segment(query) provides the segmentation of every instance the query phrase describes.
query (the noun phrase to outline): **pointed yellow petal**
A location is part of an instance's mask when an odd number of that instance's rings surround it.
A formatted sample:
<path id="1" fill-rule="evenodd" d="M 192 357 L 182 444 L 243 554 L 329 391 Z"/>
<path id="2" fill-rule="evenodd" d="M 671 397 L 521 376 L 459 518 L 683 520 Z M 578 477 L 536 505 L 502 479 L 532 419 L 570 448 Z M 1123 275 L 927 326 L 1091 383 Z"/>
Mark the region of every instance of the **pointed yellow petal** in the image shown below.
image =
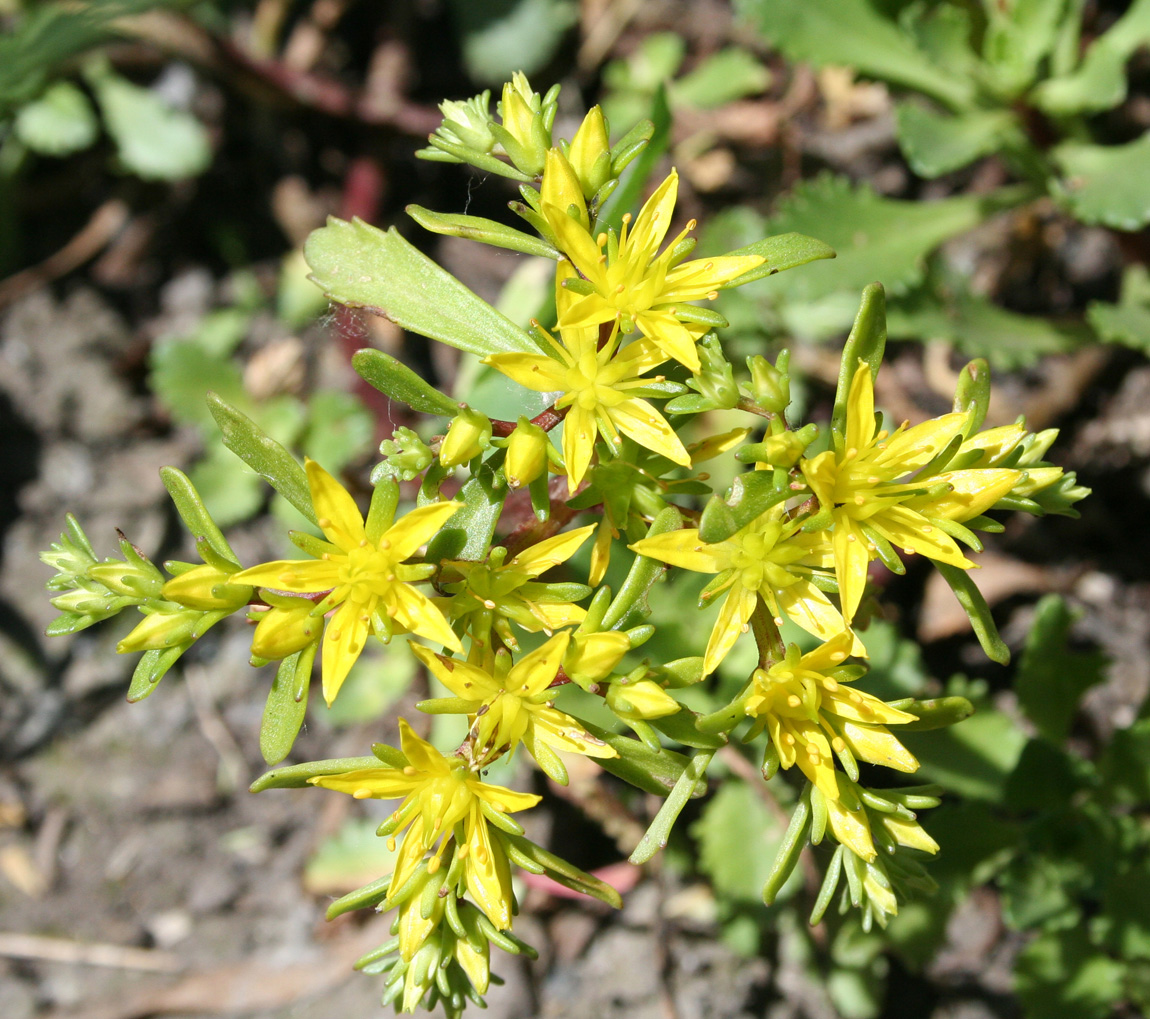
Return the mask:
<path id="1" fill-rule="evenodd" d="M 605 286 L 605 268 L 599 261 L 601 250 L 585 227 L 566 214 L 565 210 L 549 203 L 541 203 L 541 209 L 544 217 L 551 228 L 560 249 L 571 261 L 583 276 L 599 289 Z"/>
<path id="2" fill-rule="evenodd" d="M 496 928 L 506 930 L 511 928 L 511 880 L 509 864 L 501 846 L 490 838 L 487 822 L 476 805 L 471 812 L 467 827 L 467 839 L 468 851 L 464 867 L 468 893 Z"/>
<path id="3" fill-rule="evenodd" d="M 855 756 L 868 763 L 880 765 L 907 773 L 917 771 L 919 764 L 915 757 L 899 742 L 897 738 L 882 726 L 866 726 L 843 720 L 841 727 L 843 737 Z"/>
<path id="4" fill-rule="evenodd" d="M 339 584 L 340 562 L 347 562 L 342 556 L 337 560 L 282 560 L 257 565 L 233 575 L 230 582 L 299 593 L 311 593 L 330 590 Z"/>
<path id="5" fill-rule="evenodd" d="M 882 819 L 882 823 L 900 845 L 921 850 L 932 854 L 937 853 L 940 848 L 938 844 L 916 821 L 893 814 L 885 814 Z"/>
<path id="6" fill-rule="evenodd" d="M 408 631 L 449 648 L 459 654 L 463 651 L 462 645 L 441 612 L 431 600 L 410 585 L 398 582 L 390 585 L 385 600 L 386 607 Z"/>
<path id="7" fill-rule="evenodd" d="M 670 226 L 674 208 L 677 199 L 678 181 L 677 171 L 674 168 L 642 207 L 628 238 L 628 256 L 649 259 L 655 255 Z"/>
<path id="8" fill-rule="evenodd" d="M 315 461 L 307 460 L 305 466 L 313 504 L 319 524 L 328 540 L 345 550 L 358 546 L 361 541 L 366 540 L 363 517 L 348 491 Z"/>
<path id="9" fill-rule="evenodd" d="M 906 506 L 932 516 L 963 522 L 982 514 L 1013 489 L 1022 476 L 1020 471 L 1008 469 L 971 469 L 943 473 L 931 478 L 931 483 L 945 482 L 954 486 L 952 491 L 942 496 L 931 499 L 920 497 L 906 501 Z"/>
<path id="10" fill-rule="evenodd" d="M 531 577 L 537 577 L 548 570 L 564 562 L 572 556 L 596 528 L 595 523 L 544 540 L 524 550 L 514 557 L 508 565 Z"/>
<path id="11" fill-rule="evenodd" d="M 425 646 L 410 642 L 409 647 L 416 656 L 435 677 L 455 695 L 467 700 L 478 701 L 488 700 L 498 695 L 501 689 L 486 671 L 459 659 L 446 658 L 437 654 Z"/>
<path id="12" fill-rule="evenodd" d="M 572 165 L 558 148 L 551 148 L 546 155 L 545 165 L 540 190 L 541 202 L 555 207 L 566 213 L 573 204 L 579 215 L 578 221 L 586 231 L 588 226 L 587 211 L 580 183 Z"/>
<path id="13" fill-rule="evenodd" d="M 869 557 L 865 537 L 857 525 L 844 513 L 836 512 L 833 539 L 837 577 L 840 593 L 840 603 L 845 624 L 849 626 L 860 603 L 866 586 Z"/>
<path id="14" fill-rule="evenodd" d="M 690 571 L 711 574 L 719 573 L 731 565 L 730 559 L 738 550 L 729 542 L 710 544 L 703 542 L 696 528 L 684 528 L 644 538 L 628 546 L 634 552 Z"/>
<path id="15" fill-rule="evenodd" d="M 565 389 L 565 368 L 557 360 L 546 356 L 522 353 L 491 354 L 483 361 L 526 388 L 541 392 L 548 392 Z"/>
<path id="16" fill-rule="evenodd" d="M 762 264 L 764 259 L 761 255 L 746 256 L 721 256 L 684 262 L 666 275 L 660 303 L 683 302 L 701 299 L 725 284 Z"/>
<path id="17" fill-rule="evenodd" d="M 540 707 L 532 711 L 535 738 L 553 748 L 568 753 L 576 753 L 595 758 L 606 759 L 617 757 L 615 749 L 586 732 L 574 718 L 554 708 Z"/>
<path id="18" fill-rule="evenodd" d="M 435 535 L 463 504 L 457 501 L 430 504 L 413 510 L 397 521 L 385 533 L 381 541 L 381 547 L 389 550 L 394 560 L 398 561 L 409 558 Z"/>
<path id="19" fill-rule="evenodd" d="M 398 723 L 402 751 L 411 766 L 422 772 L 432 772 L 446 774 L 449 769 L 449 764 L 435 747 L 417 735 L 405 718 L 399 718 Z"/>
<path id="20" fill-rule="evenodd" d="M 467 786 L 474 795 L 484 800 L 501 813 L 512 813 L 531 808 L 540 802 L 542 797 L 538 795 L 514 791 L 505 787 L 483 782 L 476 778 L 467 778 Z"/>
<path id="21" fill-rule="evenodd" d="M 598 432 L 594 413 L 574 404 L 564 422 L 563 444 L 564 458 L 567 470 L 569 492 L 573 493 L 585 475 L 594 451 L 595 438 Z"/>
<path id="22" fill-rule="evenodd" d="M 844 439 L 846 449 L 862 450 L 872 439 L 875 429 L 873 378 L 870 367 L 864 361 L 856 368 L 848 394 L 846 432 Z"/>
<path id="23" fill-rule="evenodd" d="M 642 446 L 655 452 L 683 466 L 691 466 L 690 457 L 678 436 L 658 411 L 647 401 L 631 397 L 606 411 L 619 430 Z"/>
<path id="24" fill-rule="evenodd" d="M 964 569 L 972 568 L 975 564 L 965 557 L 955 541 L 938 527 L 930 523 L 918 513 L 904 506 L 895 505 L 871 517 L 869 523 L 892 544 L 908 553 L 916 553 Z"/>
<path id="25" fill-rule="evenodd" d="M 362 651 L 369 631 L 368 614 L 362 604 L 348 601 L 341 604 L 329 621 L 324 635 L 322 647 L 322 675 L 323 695 L 328 706 L 332 704 L 348 674 Z"/>
<path id="26" fill-rule="evenodd" d="M 360 790 L 369 790 L 370 798 L 393 799 L 405 797 L 413 790 L 413 780 L 404 775 L 401 769 L 382 767 L 366 769 L 332 775 L 317 776 L 307 780 L 313 785 L 353 795 Z"/>
<path id="27" fill-rule="evenodd" d="M 826 642 L 844 629 L 845 625 L 841 614 L 824 593 L 807 580 L 799 579 L 793 584 L 774 593 L 779 609 L 790 619 L 805 630 Z M 856 637 L 848 645 L 851 649 L 849 653 L 866 657 L 865 647 Z"/>
<path id="28" fill-rule="evenodd" d="M 569 633 L 563 631 L 551 638 L 545 643 L 522 658 L 511 670 L 507 679 L 507 690 L 519 697 L 529 697 L 546 689 L 555 677 L 563 656 L 566 651 L 570 637 Z"/>
<path id="29" fill-rule="evenodd" d="M 759 595 L 737 583 L 732 586 L 725 599 L 711 633 L 704 657 L 703 676 L 708 675 L 715 670 L 729 652 L 744 631 L 754 610 Z"/>
<path id="30" fill-rule="evenodd" d="M 875 457 L 874 463 L 879 470 L 896 470 L 905 474 L 922 467 L 950 442 L 965 426 L 967 419 L 964 413 L 950 413 L 921 423 L 892 435 L 879 455 Z"/>
<path id="31" fill-rule="evenodd" d="M 874 847 L 864 810 L 848 811 L 839 800 L 827 798 L 827 804 L 830 827 L 835 838 L 862 859 L 868 862 L 875 859 L 877 854 Z"/>
<path id="32" fill-rule="evenodd" d="M 650 310 L 637 313 L 635 319 L 637 325 L 644 335 L 650 339 L 669 357 L 677 360 L 693 372 L 699 371 L 701 364 L 697 351 L 695 338 L 685 325 L 678 320 L 670 311 Z"/>

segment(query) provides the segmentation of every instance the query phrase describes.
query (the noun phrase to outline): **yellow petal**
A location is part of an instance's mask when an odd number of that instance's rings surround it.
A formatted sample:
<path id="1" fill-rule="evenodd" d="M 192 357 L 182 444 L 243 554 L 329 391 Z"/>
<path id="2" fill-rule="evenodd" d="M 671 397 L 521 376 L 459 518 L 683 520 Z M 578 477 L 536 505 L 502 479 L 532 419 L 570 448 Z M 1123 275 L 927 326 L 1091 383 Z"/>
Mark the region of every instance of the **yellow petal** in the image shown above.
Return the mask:
<path id="1" fill-rule="evenodd" d="M 855 371 L 848 394 L 846 429 L 844 440 L 846 449 L 862 450 L 873 438 L 875 430 L 873 379 L 870 367 L 864 362 L 860 362 Z"/>
<path id="2" fill-rule="evenodd" d="M 435 535 L 463 504 L 457 501 L 435 503 L 414 509 L 396 522 L 386 531 L 381 541 L 381 547 L 389 549 L 392 557 L 396 561 L 409 558 Z"/>
<path id="3" fill-rule="evenodd" d="M 572 165 L 558 148 L 552 148 L 547 152 L 540 192 L 541 201 L 557 208 L 567 214 L 570 207 L 574 205 L 579 214 L 578 221 L 586 231 L 588 226 L 587 211 L 580 183 Z"/>
<path id="4" fill-rule="evenodd" d="M 908 553 L 916 553 L 964 569 L 975 566 L 962 552 L 956 542 L 936 525 L 931 524 L 917 512 L 904 506 L 897 505 L 889 507 L 871 517 L 869 523 L 892 544 Z"/>
<path id="5" fill-rule="evenodd" d="M 634 552 L 678 567 L 700 573 L 715 574 L 729 567 L 731 558 L 737 550 L 728 542 L 709 544 L 701 540 L 697 528 L 684 528 L 644 538 L 628 546 Z"/>
<path id="6" fill-rule="evenodd" d="M 662 350 L 667 356 L 677 360 L 693 372 L 699 372 L 701 364 L 696 347 L 695 335 L 669 311 L 657 310 L 650 310 L 634 314 L 637 327 Z"/>
<path id="7" fill-rule="evenodd" d="M 644 257 L 649 260 L 654 255 L 669 229 L 677 196 L 678 184 L 677 171 L 673 168 L 671 172 L 659 186 L 643 206 L 627 239 L 629 249 L 633 249 L 635 258 Z"/>
<path id="8" fill-rule="evenodd" d="M 875 466 L 881 471 L 889 470 L 905 474 L 922 467 L 963 430 L 967 420 L 964 413 L 950 413 L 924 422 L 896 433 L 887 440 L 883 449 L 874 459 Z"/>
<path id="9" fill-rule="evenodd" d="M 598 433 L 596 420 L 593 413 L 575 404 L 570 410 L 564 422 L 563 445 L 564 459 L 567 470 L 569 493 L 573 493 L 585 475 L 594 451 L 595 438 Z"/>
<path id="10" fill-rule="evenodd" d="M 612 527 L 608 518 L 604 517 L 599 524 L 594 545 L 592 551 L 588 582 L 593 587 L 597 587 L 602 581 L 609 565 L 611 545 L 614 536 Z"/>
<path id="11" fill-rule="evenodd" d="M 297 593 L 311 593 L 330 590 L 339 584 L 340 565 L 347 560 L 341 556 L 330 560 L 281 560 L 257 565 L 232 575 L 231 582 Z"/>
<path id="12" fill-rule="evenodd" d="M 398 582 L 390 585 L 385 600 L 388 609 L 407 630 L 449 648 L 459 654 L 463 651 L 462 645 L 441 612 L 431 600 L 410 585 Z"/>
<path id="13" fill-rule="evenodd" d="M 867 862 L 874 860 L 877 854 L 875 850 L 864 810 L 852 811 L 847 810 L 838 799 L 828 798 L 826 802 L 831 830 L 836 840 Z"/>
<path id="14" fill-rule="evenodd" d="M 324 635 L 322 647 L 322 675 L 323 695 L 327 704 L 331 705 L 362 650 L 369 632 L 368 613 L 362 604 L 348 601 L 341 604 L 329 621 Z"/>
<path id="15" fill-rule="evenodd" d="M 475 806 L 472 810 L 468 823 L 467 839 L 468 851 L 464 869 L 468 893 L 496 928 L 506 930 L 511 928 L 511 879 L 508 861 L 500 845 L 491 839 L 486 820 Z"/>
<path id="16" fill-rule="evenodd" d="M 906 773 L 912 773 L 918 770 L 919 762 L 885 727 L 860 725 L 850 721 L 842 721 L 841 726 L 842 734 L 855 756 L 869 763 L 885 766 Z"/>
<path id="17" fill-rule="evenodd" d="M 826 642 L 846 628 L 842 615 L 825 594 L 809 581 L 800 578 L 793 584 L 774 593 L 779 609 L 790 619 L 805 630 Z M 865 645 L 855 636 L 849 644 L 851 655 L 866 657 Z"/>
<path id="18" fill-rule="evenodd" d="M 658 411 L 647 401 L 631 397 L 606 411 L 617 428 L 640 445 L 657 453 L 683 466 L 691 466 L 690 457 L 678 436 Z"/>
<path id="19" fill-rule="evenodd" d="M 759 595 L 737 583 L 732 586 L 725 599 L 711 633 L 704 657 L 703 676 L 711 674 L 726 656 L 744 631 L 754 610 Z"/>
<path id="20" fill-rule="evenodd" d="M 363 517 L 348 491 L 316 462 L 309 459 L 305 464 L 313 504 L 319 524 L 328 540 L 344 550 L 357 546 L 366 539 Z"/>
<path id="21" fill-rule="evenodd" d="M 514 381 L 531 390 L 542 392 L 550 392 L 565 389 L 565 367 L 553 358 L 540 355 L 521 353 L 490 354 L 483 362 L 489 364 Z"/>
<path id="22" fill-rule="evenodd" d="M 417 735 L 405 718 L 400 718 L 398 722 L 402 751 L 411 766 L 422 772 L 433 772 L 446 774 L 450 766 L 441 753 L 432 745 Z"/>
<path id="23" fill-rule="evenodd" d="M 1008 469 L 971 469 L 943 473 L 931 478 L 930 483 L 946 482 L 953 486 L 952 491 L 934 499 L 921 497 L 906 501 L 906 506 L 933 516 L 962 522 L 980 515 L 990 508 L 1013 489 L 1022 476 L 1020 471 Z"/>
<path id="24" fill-rule="evenodd" d="M 434 676 L 456 696 L 473 701 L 485 701 L 498 695 L 501 688 L 486 671 L 459 659 L 444 658 L 425 646 L 410 642 L 409 647 L 416 656 Z"/>
<path id="25" fill-rule="evenodd" d="M 857 525 L 844 513 L 836 512 L 833 538 L 836 572 L 840 593 L 840 600 L 844 622 L 849 626 L 860 603 L 866 586 L 869 557 L 865 537 Z"/>
<path id="26" fill-rule="evenodd" d="M 600 249 L 585 227 L 566 214 L 565 210 L 549 203 L 541 203 L 542 214 L 551 228 L 560 249 L 571 261 L 582 275 L 600 290 L 605 285 L 605 270 L 600 260 Z"/>
<path id="27" fill-rule="evenodd" d="M 468 787 L 474 795 L 486 801 L 501 813 L 512 813 L 531 808 L 540 802 L 542 797 L 538 795 L 514 791 L 508 788 L 483 782 L 475 778 L 468 778 L 467 783 Z"/>
<path id="28" fill-rule="evenodd" d="M 711 292 L 762 264 L 765 259 L 758 255 L 745 256 L 722 256 L 696 260 L 683 263 L 667 274 L 660 300 L 667 302 L 691 301 L 701 299 Z"/>
<path id="29" fill-rule="evenodd" d="M 882 823 L 900 845 L 921 850 L 932 854 L 937 853 L 940 848 L 938 844 L 916 821 L 893 814 L 887 814 L 882 816 Z"/>
<path id="30" fill-rule="evenodd" d="M 317 776 L 307 780 L 313 785 L 353 795 L 362 790 L 367 790 L 371 798 L 386 799 L 395 799 L 406 797 L 412 790 L 414 782 L 399 769 L 382 767 L 366 769 L 332 775 Z"/>
<path id="31" fill-rule="evenodd" d="M 607 759 L 617 757 L 617 751 L 606 743 L 592 736 L 572 717 L 554 708 L 540 707 L 532 712 L 535 738 L 548 745 L 564 752 L 573 753 L 600 759 Z"/>
<path id="32" fill-rule="evenodd" d="M 587 539 L 597 525 L 591 524 L 544 540 L 522 551 L 511 560 L 508 566 L 531 577 L 536 577 L 570 558 Z"/>
<path id="33" fill-rule="evenodd" d="M 529 697 L 546 689 L 555 677 L 563 656 L 566 651 L 570 637 L 569 633 L 563 631 L 551 638 L 545 643 L 520 659 L 518 663 L 512 668 L 507 678 L 507 689 L 518 697 Z"/>

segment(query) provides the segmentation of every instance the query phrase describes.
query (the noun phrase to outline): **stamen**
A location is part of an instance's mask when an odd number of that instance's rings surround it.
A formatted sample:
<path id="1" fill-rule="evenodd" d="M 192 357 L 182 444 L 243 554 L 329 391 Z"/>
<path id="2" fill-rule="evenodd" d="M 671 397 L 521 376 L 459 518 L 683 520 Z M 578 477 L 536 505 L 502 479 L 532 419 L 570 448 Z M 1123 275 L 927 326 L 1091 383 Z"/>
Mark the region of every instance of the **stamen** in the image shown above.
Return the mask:
<path id="1" fill-rule="evenodd" d="M 370 798 L 372 794 L 371 788 L 361 787 L 354 790 L 352 796 L 357 799 L 363 799 Z"/>

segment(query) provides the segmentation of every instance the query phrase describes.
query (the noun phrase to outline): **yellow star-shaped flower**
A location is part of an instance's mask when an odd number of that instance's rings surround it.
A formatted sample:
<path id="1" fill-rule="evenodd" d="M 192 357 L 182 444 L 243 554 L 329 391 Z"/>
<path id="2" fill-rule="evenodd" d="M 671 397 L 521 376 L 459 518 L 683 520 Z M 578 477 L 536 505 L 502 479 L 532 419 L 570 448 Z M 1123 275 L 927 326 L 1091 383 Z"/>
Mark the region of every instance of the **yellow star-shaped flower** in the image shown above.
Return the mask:
<path id="1" fill-rule="evenodd" d="M 575 719 L 554 707 L 551 687 L 568 646 L 570 635 L 563 631 L 512 665 L 510 655 L 504 651 L 496 656 L 493 672 L 462 661 L 437 655 L 426 648 L 412 645 L 417 656 L 456 697 L 421 702 L 420 709 L 435 713 L 464 713 L 470 715 L 477 759 L 484 760 L 512 751 L 521 741 L 549 774 L 556 758 L 547 748 L 602 758 L 617 757 L 616 750 L 589 734 Z"/>
<path id="2" fill-rule="evenodd" d="M 834 563 L 843 615 L 849 625 L 860 603 L 867 578 L 867 565 L 876 554 L 876 537 L 896 548 L 964 569 L 974 567 L 945 528 L 946 521 L 962 522 L 980 515 L 1011 490 L 1020 477 L 1020 471 L 1008 469 L 971 469 L 915 476 L 964 429 L 968 416 L 955 412 L 909 427 L 905 422 L 893 434 L 879 428 L 874 409 L 873 378 L 869 366 L 860 362 L 849 389 L 845 433 L 841 446 L 800 462 L 800 469 L 823 509 L 829 509 L 833 520 Z"/>
<path id="3" fill-rule="evenodd" d="M 306 468 L 312 499 L 325 540 L 305 535 L 293 535 L 293 539 L 316 558 L 311 560 L 281 560 L 258 565 L 234 575 L 231 583 L 249 584 L 292 593 L 327 593 L 312 611 L 318 617 L 335 608 L 324 635 L 322 651 L 323 694 L 331 705 L 370 633 L 389 640 L 395 625 L 461 653 L 463 647 L 435 603 L 411 585 L 435 572 L 431 564 L 406 564 L 407 560 L 440 529 L 461 505 L 456 502 L 437 503 L 416 509 L 393 524 L 398 489 L 392 481 L 383 482 L 376 488 L 366 522 L 348 491 L 320 466 L 309 459 Z"/>
<path id="4" fill-rule="evenodd" d="M 411 877 L 427 852 L 438 842 L 438 846 L 427 870 L 434 875 L 445 851 L 454 840 L 458 843 L 454 851 L 465 859 L 464 870 L 467 891 L 495 926 L 502 930 L 511 928 L 512 898 L 509 863 L 501 844 L 490 836 L 487 817 L 492 813 L 514 831 L 516 826 L 505 814 L 530 808 L 539 802 L 541 797 L 482 782 L 461 757 L 446 757 L 433 746 L 417 736 L 406 721 L 400 718 L 401 749 L 409 764 L 401 768 L 385 766 L 309 779 L 312 784 L 350 794 L 356 798 L 403 799 L 385 826 L 392 831 L 389 846 L 395 848 L 395 833 L 406 830 L 387 893 L 393 896 Z"/>
<path id="5" fill-rule="evenodd" d="M 831 565 L 830 547 L 822 533 L 806 534 L 801 531 L 801 522 L 788 520 L 782 505 L 772 508 L 723 542 L 705 543 L 694 528 L 676 530 L 643 539 L 629 546 L 635 552 L 690 571 L 720 575 L 704 593 L 704 598 L 713 598 L 724 590 L 728 592 L 710 636 L 704 657 L 704 675 L 710 674 L 718 666 L 747 627 L 760 596 L 780 625 L 784 615 L 807 631 L 825 640 L 842 631 L 845 625 L 841 614 L 811 580 L 812 574 Z M 860 643 L 854 653 L 866 654 Z"/>
<path id="6" fill-rule="evenodd" d="M 665 355 L 698 372 L 701 363 L 694 344 L 706 329 L 686 325 L 676 317 L 677 306 L 701 299 L 715 299 L 718 289 L 764 262 L 762 256 L 726 256 L 695 260 L 675 265 L 676 247 L 696 225 L 692 222 L 658 254 L 671 223 L 678 190 L 678 174 L 673 170 L 643 206 L 632 228 L 627 214 L 617 239 L 605 232 L 593 237 L 588 229 L 586 211 L 576 190 L 551 185 L 546 174 L 554 169 L 550 162 L 543 178 L 541 208 L 559 246 L 594 292 L 581 295 L 559 322 L 571 327 L 594 326 L 615 320 L 626 334 L 637 328 Z M 558 190 L 568 204 L 558 206 L 547 199 Z M 568 211 L 572 203 L 580 215 L 572 217 Z"/>
<path id="7" fill-rule="evenodd" d="M 680 439 L 654 405 L 629 393 L 662 379 L 640 377 L 667 359 L 657 343 L 644 337 L 619 348 L 622 336 L 617 325 L 601 348 L 597 324 L 574 326 L 565 323 L 565 309 L 572 297 L 557 287 L 560 342 L 548 335 L 555 356 L 513 353 L 491 355 L 484 360 L 524 387 L 540 392 L 560 392 L 555 409 L 569 408 L 564 424 L 563 449 L 570 493 L 575 491 L 590 466 L 596 437 L 600 435 L 613 447 L 618 447 L 620 433 L 680 465 L 690 466 L 690 458 Z M 558 280 L 572 272 L 570 266 L 560 262 Z"/>
<path id="8" fill-rule="evenodd" d="M 885 726 L 914 721 L 916 716 L 889 706 L 877 697 L 849 686 L 849 678 L 837 669 L 850 654 L 854 637 L 845 631 L 803 656 L 796 645 L 788 646 L 786 658 L 767 669 L 756 669 L 745 708 L 747 715 L 762 719 L 784 769 L 796 765 L 838 811 L 845 810 L 833 756 L 849 752 L 855 758 L 908 773 L 918 769 L 918 762 Z M 859 856 L 872 860 L 875 853 L 868 828 L 864 837 L 860 828 L 840 817 L 838 827 L 846 836 L 842 840 Z"/>

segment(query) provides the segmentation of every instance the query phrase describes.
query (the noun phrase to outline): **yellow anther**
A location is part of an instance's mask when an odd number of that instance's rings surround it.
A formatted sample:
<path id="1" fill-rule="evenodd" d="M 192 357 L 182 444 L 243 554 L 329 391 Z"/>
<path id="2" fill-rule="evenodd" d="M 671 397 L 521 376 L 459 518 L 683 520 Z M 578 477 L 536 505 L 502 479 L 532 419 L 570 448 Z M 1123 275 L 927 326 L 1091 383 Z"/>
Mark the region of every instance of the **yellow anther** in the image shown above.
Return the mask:
<path id="1" fill-rule="evenodd" d="M 370 798 L 372 794 L 371 789 L 367 787 L 362 787 L 355 789 L 352 795 L 357 799 L 363 799 Z"/>

